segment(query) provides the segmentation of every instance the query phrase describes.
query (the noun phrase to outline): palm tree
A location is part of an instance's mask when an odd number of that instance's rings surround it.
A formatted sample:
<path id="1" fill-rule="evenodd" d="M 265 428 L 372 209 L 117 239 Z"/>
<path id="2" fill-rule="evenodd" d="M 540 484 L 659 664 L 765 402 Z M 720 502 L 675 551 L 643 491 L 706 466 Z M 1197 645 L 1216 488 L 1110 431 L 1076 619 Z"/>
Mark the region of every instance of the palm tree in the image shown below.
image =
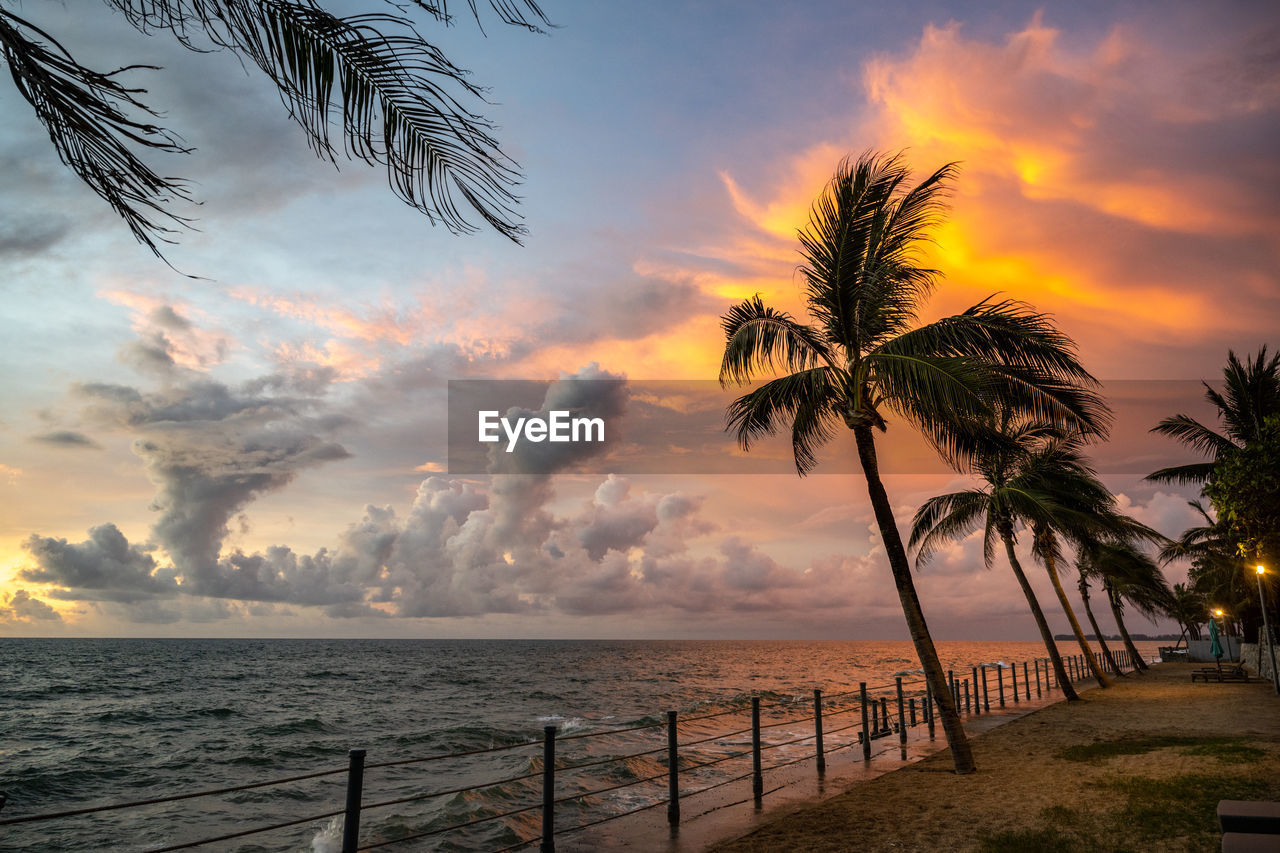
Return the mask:
<path id="1" fill-rule="evenodd" d="M 494 229 L 517 242 L 524 230 L 514 212 L 518 168 L 500 149 L 488 121 L 462 104 L 464 100 L 484 101 L 483 91 L 457 66 L 419 35 L 405 4 L 385 0 L 397 13 L 337 17 L 319 6 L 317 0 L 108 0 L 109 4 L 143 34 L 165 31 L 194 51 L 228 49 L 266 74 L 319 157 L 335 162 L 338 149 L 353 158 L 386 166 L 391 189 L 404 201 L 456 233 L 478 229 L 463 208 L 468 208 Z M 121 216 L 137 240 L 160 256 L 157 242 L 172 242 L 171 234 L 191 220 L 171 211 L 172 202 L 191 199 L 186 182 L 158 174 L 134 152 L 138 148 L 175 154 L 190 151 L 176 134 L 152 122 L 160 114 L 139 99 L 146 91 L 124 84 L 121 74 L 151 67 L 133 65 L 104 73 L 79 64 L 53 36 L 9 10 L 0 8 L 0 52 L 21 95 L 31 104 L 62 161 Z M 489 0 L 501 21 L 538 32 L 548 21 L 535 0 Z M 442 25 L 452 23 L 446 0 L 415 0 L 416 8 Z M 472 12 L 480 22 L 475 0 L 469 0 Z"/>
<path id="2" fill-rule="evenodd" d="M 1078 588 L 1085 610 L 1088 619 L 1107 664 L 1113 674 L 1122 677 L 1127 677 L 1118 664 L 1107 643 L 1105 636 L 1102 631 L 1091 608 L 1089 579 L 1091 575 L 1082 569 L 1078 574 Z"/>
<path id="3" fill-rule="evenodd" d="M 1264 344 L 1253 360 L 1242 363 L 1232 350 L 1228 352 L 1228 365 L 1224 369 L 1225 393 L 1220 393 L 1205 382 L 1205 399 L 1216 408 L 1224 429 L 1219 433 L 1183 413 L 1163 419 L 1152 431 L 1174 438 L 1200 454 L 1214 460 L 1225 451 L 1241 448 L 1261 438 L 1266 418 L 1280 414 L 1280 353 L 1267 358 L 1267 348 Z M 1164 468 L 1152 473 L 1145 479 L 1158 482 L 1205 483 L 1212 473 L 1215 464 L 1211 461 Z"/>
<path id="4" fill-rule="evenodd" d="M 727 342 L 720 372 L 721 384 L 745 384 L 759 374 L 775 376 L 730 404 L 726 420 L 745 450 L 757 439 L 789 427 L 797 471 L 804 476 L 819 462 L 815 452 L 845 426 L 851 431 L 911 638 L 938 706 L 957 773 L 973 771 L 973 758 L 929 632 L 879 467 L 874 436 L 893 414 L 917 428 L 946 459 L 954 457 L 974 441 L 981 419 L 996 401 L 1075 423 L 1098 404 L 1077 386 L 1090 378 L 1077 361 L 1070 341 L 1045 318 L 1018 302 L 986 300 L 960 314 L 917 327 L 918 308 L 937 282 L 938 272 L 920 266 L 920 247 L 945 210 L 945 188 L 956 172 L 955 164 L 945 165 L 912 188 L 902 155 L 884 156 L 868 153 L 854 161 L 844 160 L 811 210 L 808 226 L 799 234 L 807 308 L 814 321 L 810 326 L 764 304 L 758 295 L 732 308 L 722 320 Z"/>
<path id="5" fill-rule="evenodd" d="M 1203 518 L 1204 524 L 1189 528 L 1177 539 L 1167 544 L 1159 553 L 1159 560 L 1163 565 L 1178 559 L 1188 559 L 1192 565 L 1188 573 L 1189 583 L 1204 604 L 1222 607 L 1235 619 L 1255 601 L 1255 587 L 1241 570 L 1237 541 L 1229 525 L 1213 517 L 1201 502 L 1197 500 L 1187 502 Z"/>
<path id="6" fill-rule="evenodd" d="M 1114 660 L 1106 646 L 1089 606 L 1087 583 L 1089 579 L 1101 580 L 1121 638 L 1139 671 L 1148 669 L 1127 630 L 1123 617 L 1123 604 L 1126 600 L 1139 611 L 1150 618 L 1167 611 L 1173 599 L 1173 594 L 1154 560 L 1138 548 L 1132 538 L 1122 538 L 1112 542 L 1090 542 L 1079 547 L 1077 558 L 1082 593 L 1090 620 L 1107 656 L 1114 667 Z"/>
<path id="7" fill-rule="evenodd" d="M 1090 671 L 1101 688 L 1110 688 L 1111 682 L 1090 646 L 1061 583 L 1058 562 L 1062 558 L 1056 527 L 1062 523 L 1064 507 L 1058 506 L 1056 514 L 1051 504 L 1045 516 L 1030 521 L 1033 540 L 1032 553 L 1044 566 L 1064 614 Z M 1047 485 L 1051 501 L 1068 496 L 1071 488 L 1092 488 L 1097 484 L 1091 471 L 1086 471 L 1071 487 L 1059 481 Z M 1100 501 L 1072 520 L 1081 533 L 1085 530 L 1095 531 L 1104 517 L 1104 506 Z M 1050 476 L 1062 476 L 1065 471 Z"/>
<path id="8" fill-rule="evenodd" d="M 1016 553 L 1016 529 L 1024 524 L 1041 533 L 1035 538 L 1036 548 L 1057 552 L 1049 526 L 1061 513 L 1074 511 L 1064 504 L 1061 484 L 1072 479 L 1062 469 L 1058 430 L 1049 424 L 1030 419 L 1017 419 L 1005 412 L 986 443 L 970 453 L 964 465 L 979 477 L 980 486 L 931 498 L 918 509 L 913 521 L 910 546 L 917 549 L 917 567 L 927 562 L 944 543 L 961 539 L 980 528 L 984 531 L 984 563 L 989 567 L 993 563 L 997 539 L 1003 544 L 1007 561 L 1023 592 L 1067 701 L 1079 699 L 1071 684 L 1048 622 Z"/>
<path id="9" fill-rule="evenodd" d="M 1165 607 L 1165 614 L 1176 621 L 1180 628 L 1180 637 L 1177 645 L 1181 645 L 1183 635 L 1192 640 L 1201 640 L 1199 626 L 1207 621 L 1207 606 L 1202 595 L 1188 584 L 1173 584 L 1171 597 Z"/>

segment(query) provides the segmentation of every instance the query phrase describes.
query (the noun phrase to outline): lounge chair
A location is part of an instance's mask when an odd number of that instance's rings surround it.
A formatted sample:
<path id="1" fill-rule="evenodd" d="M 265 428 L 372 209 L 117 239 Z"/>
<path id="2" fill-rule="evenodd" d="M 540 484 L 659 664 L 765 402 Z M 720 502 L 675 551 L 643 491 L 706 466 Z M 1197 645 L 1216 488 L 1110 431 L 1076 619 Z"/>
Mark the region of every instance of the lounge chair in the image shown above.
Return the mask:
<path id="1" fill-rule="evenodd" d="M 1236 663 L 1224 669 L 1220 664 L 1216 667 L 1206 667 L 1195 670 L 1192 674 L 1192 682 L 1202 680 L 1206 682 L 1232 682 L 1249 683 L 1252 679 L 1242 663 Z"/>

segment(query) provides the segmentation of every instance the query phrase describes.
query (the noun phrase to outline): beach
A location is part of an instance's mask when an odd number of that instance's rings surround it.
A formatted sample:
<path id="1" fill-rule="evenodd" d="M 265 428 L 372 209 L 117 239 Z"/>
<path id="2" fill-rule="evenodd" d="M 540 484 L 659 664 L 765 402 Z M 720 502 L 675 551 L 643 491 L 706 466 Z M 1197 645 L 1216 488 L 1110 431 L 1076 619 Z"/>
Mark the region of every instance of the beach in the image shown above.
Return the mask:
<path id="1" fill-rule="evenodd" d="M 972 738 L 979 772 L 963 777 L 952 774 L 949 751 L 944 750 L 820 802 L 786 808 L 745 834 L 711 845 L 713 853 L 759 853 L 763 851 L 924 851 L 1113 850 L 1158 851 L 1219 850 L 1220 841 L 1213 812 L 1219 799 L 1280 799 L 1280 701 L 1269 683 L 1225 684 L 1191 682 L 1196 664 L 1159 664 L 1145 674 L 1120 678 L 1113 688 L 1086 690 L 1079 702 L 1052 704 Z"/>

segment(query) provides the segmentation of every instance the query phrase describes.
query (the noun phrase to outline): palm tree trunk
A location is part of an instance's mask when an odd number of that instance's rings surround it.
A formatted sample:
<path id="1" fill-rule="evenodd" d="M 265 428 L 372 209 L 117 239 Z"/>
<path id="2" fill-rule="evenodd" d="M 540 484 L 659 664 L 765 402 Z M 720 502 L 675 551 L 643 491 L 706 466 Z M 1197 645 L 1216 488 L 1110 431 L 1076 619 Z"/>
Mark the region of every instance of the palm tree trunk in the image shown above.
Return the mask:
<path id="1" fill-rule="evenodd" d="M 1105 658 L 1113 674 L 1123 677 L 1127 677 L 1122 671 L 1107 645 L 1101 630 L 1092 611 L 1088 583 L 1086 578 L 1082 573 L 1079 582 L 1079 590 L 1089 622 L 1097 638 Z"/>
<path id="2" fill-rule="evenodd" d="M 1107 597 L 1123 642 L 1133 660 L 1138 671 L 1145 671 L 1149 668 L 1138 651 L 1128 632 L 1122 617 L 1122 613 L 1119 603 L 1118 596 L 1108 583 L 1106 590 Z"/>
<path id="3" fill-rule="evenodd" d="M 976 770 L 971 748 L 925 620 L 911 574 L 907 556 L 887 494 L 880 477 L 873 435 L 869 426 L 860 424 L 854 428 L 855 441 L 867 484 L 868 491 L 910 634 L 927 680 L 939 709 L 945 736 L 951 751 L 956 774 L 968 774 Z"/>
<path id="4" fill-rule="evenodd" d="M 1112 686 L 1111 681 L 1103 671 L 1086 639 L 1058 577 L 1056 569 L 1056 560 L 1052 553 L 1044 553 L 1044 559 L 1045 565 L 1060 603 L 1067 618 L 1089 667 L 1100 687 L 1105 688 Z"/>
<path id="5" fill-rule="evenodd" d="M 1013 538 L 1012 527 L 1006 523 L 998 530 L 1005 545 L 1008 560 L 1026 598 L 1055 671 L 1057 681 L 1068 701 L 1076 701 L 1080 698 L 1074 689 L 1065 667 L 1042 609 L 1016 555 Z"/>

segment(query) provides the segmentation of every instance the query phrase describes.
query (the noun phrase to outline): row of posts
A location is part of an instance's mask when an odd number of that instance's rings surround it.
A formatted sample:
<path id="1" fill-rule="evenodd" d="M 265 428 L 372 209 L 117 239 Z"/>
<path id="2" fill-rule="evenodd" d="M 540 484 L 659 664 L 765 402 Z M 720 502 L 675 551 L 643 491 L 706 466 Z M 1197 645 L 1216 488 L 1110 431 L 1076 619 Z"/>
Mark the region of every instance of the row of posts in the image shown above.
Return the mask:
<path id="1" fill-rule="evenodd" d="M 897 732 L 901 747 L 907 746 L 907 729 L 918 725 L 917 699 L 904 697 L 902 678 L 896 679 L 897 725 L 890 722 L 886 698 L 869 699 L 865 681 L 859 684 L 862 729 L 859 736 L 864 761 L 871 761 L 871 740 Z M 366 750 L 350 750 L 342 853 L 357 853 L 364 766 Z M 972 679 L 956 680 L 953 669 L 947 672 L 948 686 L 954 706 L 968 714 L 989 713 L 991 708 L 987 664 L 972 667 Z M 555 758 L 556 726 L 546 726 L 544 730 L 541 853 L 554 853 Z M 677 711 L 667 711 L 668 821 L 673 827 L 680 823 Z M 762 806 L 764 793 L 760 705 L 760 699 L 753 696 L 751 708 L 752 752 L 752 792 L 757 809 Z M 817 771 L 821 776 L 826 770 L 823 724 L 822 690 L 814 689 L 813 700 Z M 1053 671 L 1047 658 L 1033 661 L 1036 697 L 1042 696 L 1042 689 L 1053 689 Z M 925 696 L 919 706 L 920 715 L 928 728 L 930 740 L 935 736 L 935 698 L 931 687 L 926 680 Z M 1087 678 L 1086 660 L 1081 654 L 1062 658 L 1069 678 L 1074 681 Z M 1000 707 L 1005 707 L 1004 667 L 996 665 L 996 699 Z M 1030 701 L 1032 673 L 1025 660 L 1022 664 L 1024 696 Z M 1015 703 L 1020 700 L 1016 664 L 1009 667 L 1012 699 Z M 1115 654 L 1117 667 L 1134 667 L 1133 658 L 1126 650 Z"/>

